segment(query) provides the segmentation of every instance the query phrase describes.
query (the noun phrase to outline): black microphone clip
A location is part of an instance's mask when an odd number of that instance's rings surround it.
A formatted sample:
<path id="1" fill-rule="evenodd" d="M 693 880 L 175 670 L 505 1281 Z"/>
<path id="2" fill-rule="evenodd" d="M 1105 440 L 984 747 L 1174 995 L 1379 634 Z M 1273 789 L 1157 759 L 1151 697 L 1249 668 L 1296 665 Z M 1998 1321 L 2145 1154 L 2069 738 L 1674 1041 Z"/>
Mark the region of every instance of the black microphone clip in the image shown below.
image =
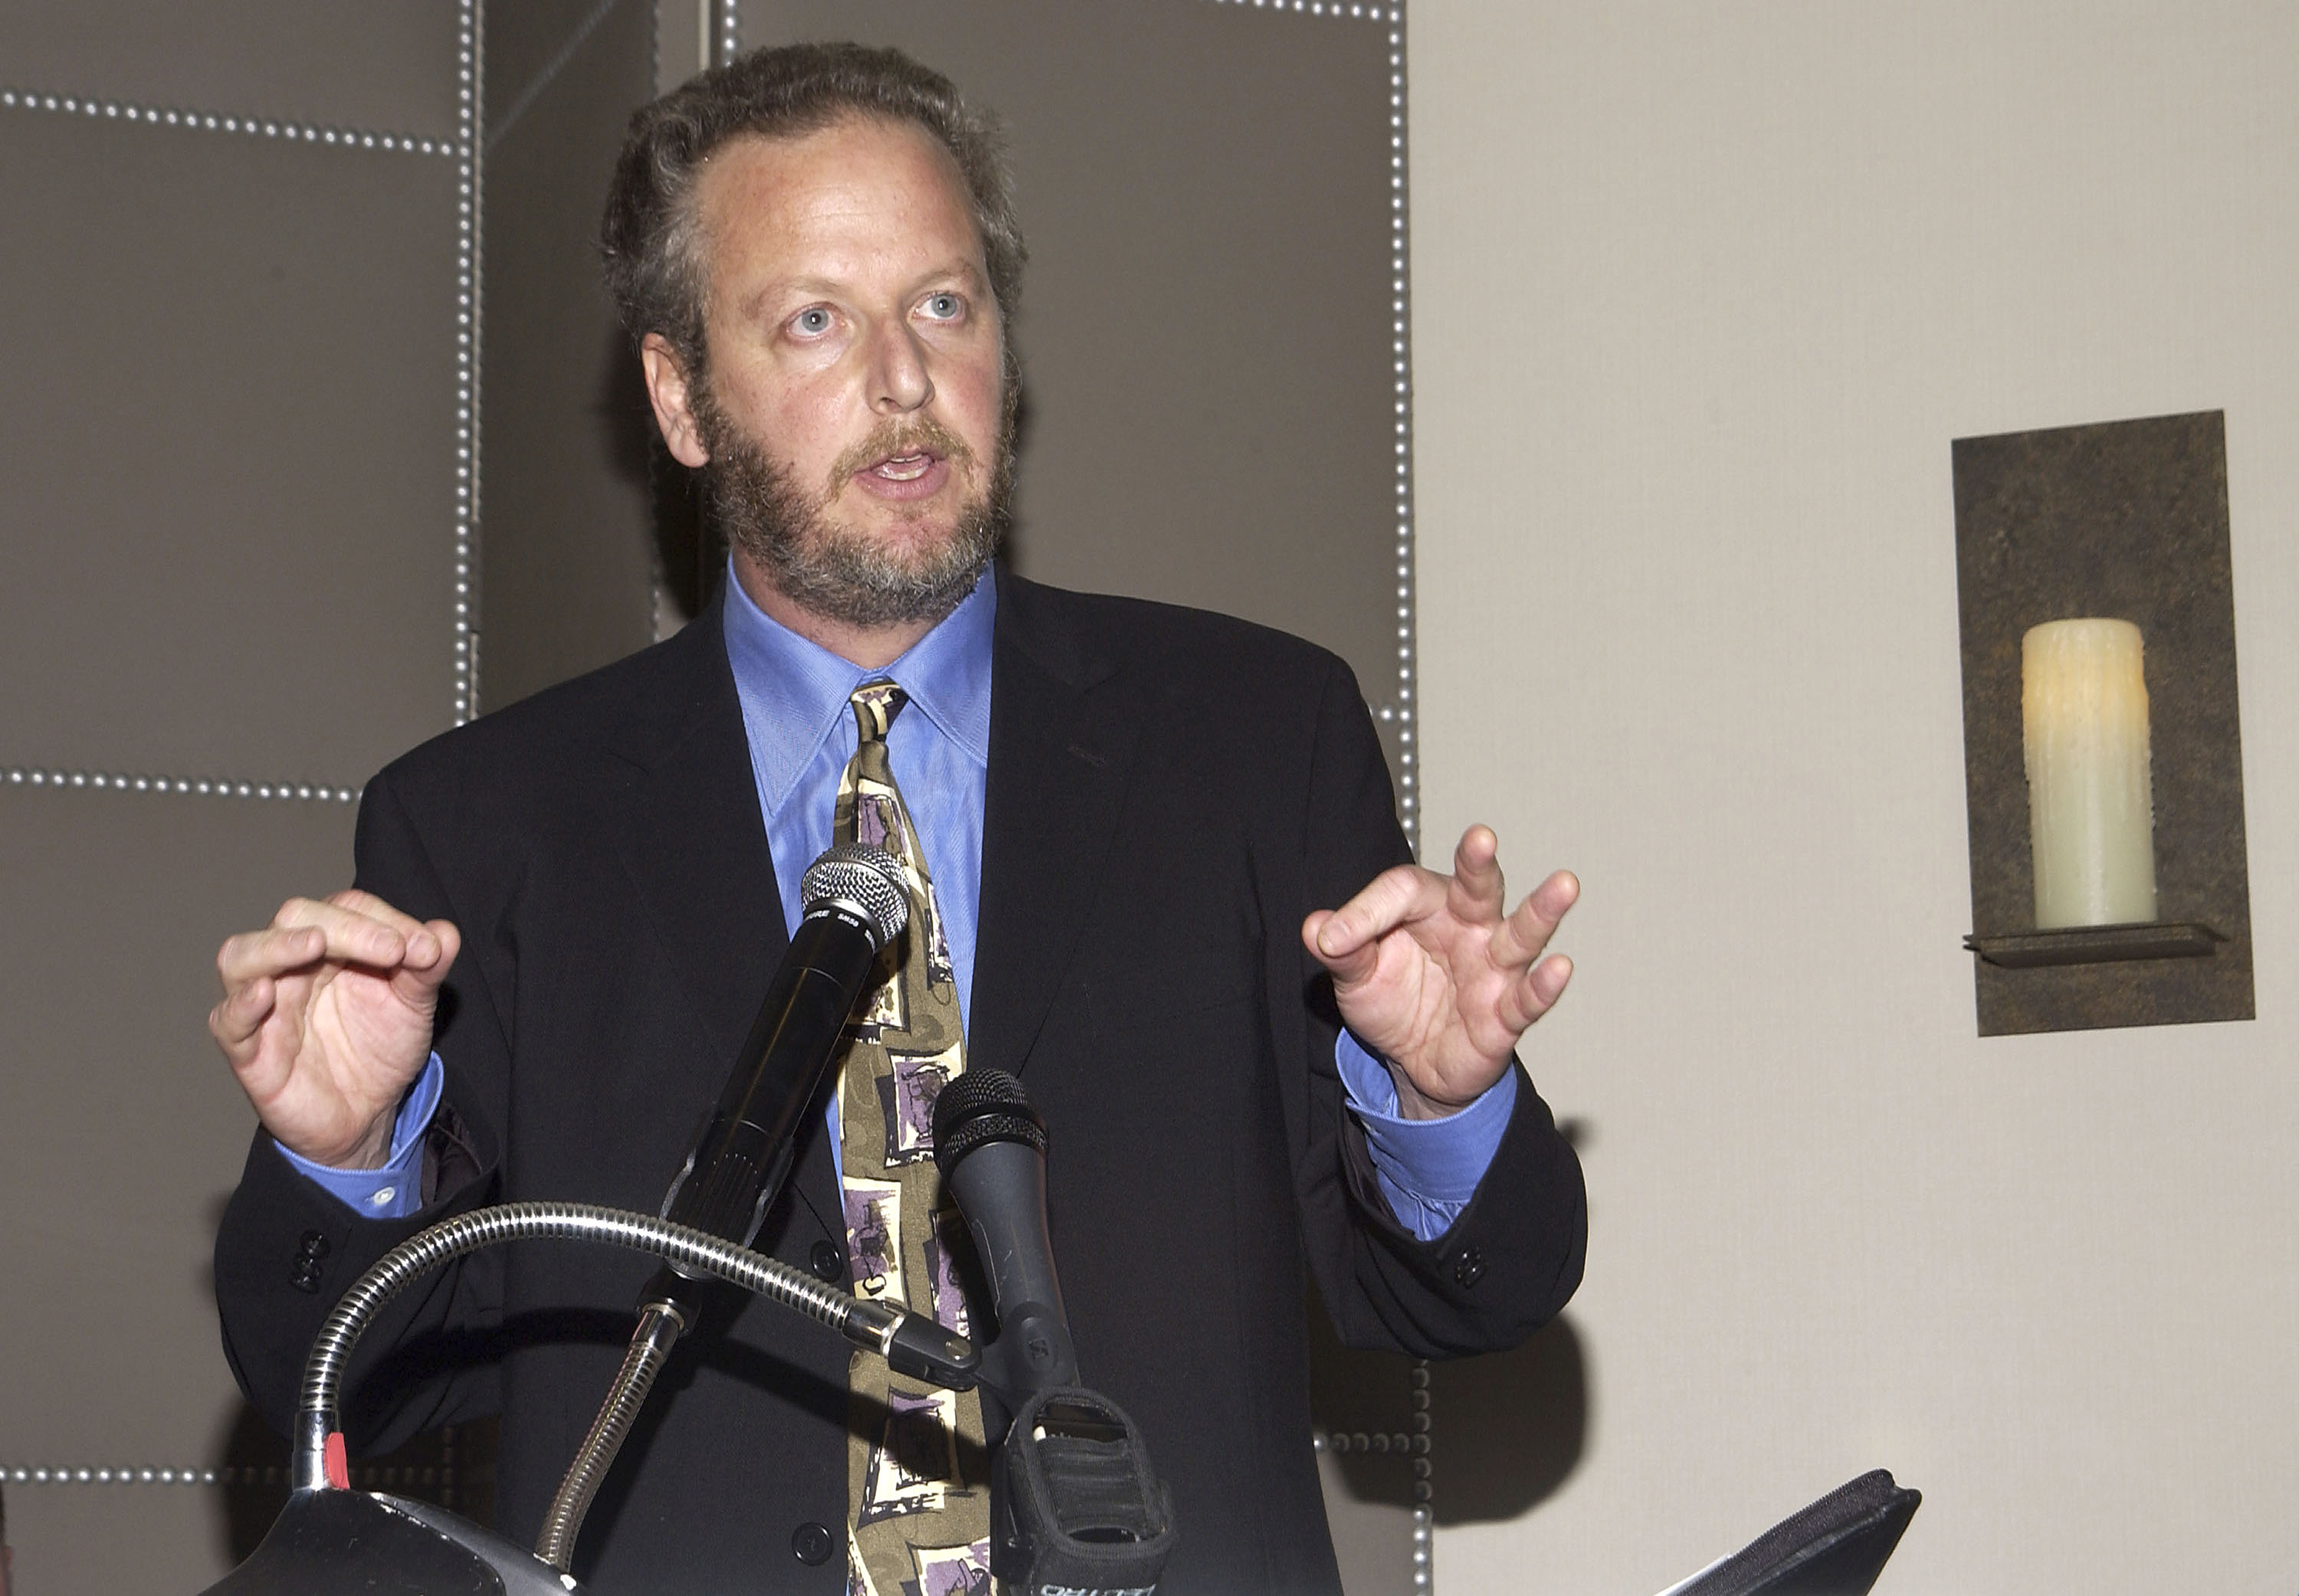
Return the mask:
<path id="1" fill-rule="evenodd" d="M 1152 1596 L 1177 1539 L 1169 1491 L 1153 1472 L 1140 1432 L 1116 1404 L 1091 1391 L 1068 1386 L 1039 1391 L 1022 1406 L 998 1456 L 993 1493 L 992 1567 L 1003 1589 L 1025 1595 Z"/>

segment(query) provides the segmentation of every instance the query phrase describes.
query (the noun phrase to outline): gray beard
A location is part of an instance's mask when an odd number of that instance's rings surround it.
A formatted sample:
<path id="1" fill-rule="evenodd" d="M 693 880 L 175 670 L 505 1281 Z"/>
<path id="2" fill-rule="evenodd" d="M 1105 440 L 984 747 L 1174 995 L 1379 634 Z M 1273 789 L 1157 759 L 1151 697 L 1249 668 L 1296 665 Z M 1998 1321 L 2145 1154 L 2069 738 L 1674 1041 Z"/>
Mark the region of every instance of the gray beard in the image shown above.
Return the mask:
<path id="1" fill-rule="evenodd" d="M 829 507 L 835 494 L 810 495 L 799 488 L 792 473 L 705 403 L 696 417 L 710 459 L 701 468 L 704 514 L 733 547 L 751 558 L 775 589 L 807 613 L 851 626 L 868 628 L 944 618 L 973 590 L 1001 546 L 1009 525 L 1013 481 L 1013 405 L 1009 397 L 990 487 L 982 500 L 963 506 L 949 537 L 926 550 L 905 554 L 889 550 L 831 517 Z"/>

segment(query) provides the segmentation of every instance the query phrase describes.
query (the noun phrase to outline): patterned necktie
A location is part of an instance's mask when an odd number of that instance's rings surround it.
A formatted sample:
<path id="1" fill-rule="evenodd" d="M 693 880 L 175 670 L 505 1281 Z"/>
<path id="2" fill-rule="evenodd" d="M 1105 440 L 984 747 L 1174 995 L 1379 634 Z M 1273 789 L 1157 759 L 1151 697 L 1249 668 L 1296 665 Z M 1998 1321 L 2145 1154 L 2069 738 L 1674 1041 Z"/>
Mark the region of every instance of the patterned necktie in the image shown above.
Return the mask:
<path id="1" fill-rule="evenodd" d="M 971 1331 L 950 1246 L 967 1247 L 962 1222 L 942 1202 L 931 1138 L 933 1104 L 942 1085 L 965 1070 L 962 1027 L 950 956 L 924 852 L 891 772 L 884 737 L 908 699 L 900 686 L 876 681 L 851 694 L 859 744 L 840 782 L 833 839 L 879 847 L 896 856 L 909 873 L 913 911 L 895 969 L 852 1025 L 840 1084 L 842 1201 L 855 1294 L 865 1298 L 891 1298 L 965 1335 Z M 951 1393 L 893 1374 L 880 1359 L 857 1351 L 850 1360 L 849 1596 L 989 1596 L 989 1492 L 981 1402 L 975 1392 Z"/>

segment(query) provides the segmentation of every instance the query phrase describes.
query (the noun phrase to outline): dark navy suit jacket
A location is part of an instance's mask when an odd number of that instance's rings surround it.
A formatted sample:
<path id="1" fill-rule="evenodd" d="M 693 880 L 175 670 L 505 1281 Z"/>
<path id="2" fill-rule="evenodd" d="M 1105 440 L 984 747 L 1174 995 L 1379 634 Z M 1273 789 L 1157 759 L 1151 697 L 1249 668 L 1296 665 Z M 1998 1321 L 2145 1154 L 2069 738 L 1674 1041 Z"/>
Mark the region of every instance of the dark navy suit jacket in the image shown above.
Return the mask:
<path id="1" fill-rule="evenodd" d="M 1580 1280 L 1586 1229 L 1581 1170 L 1528 1080 L 1478 1195 L 1447 1234 L 1423 1245 L 1389 1215 L 1332 1063 L 1338 1015 L 1297 928 L 1407 856 L 1383 758 L 1354 678 L 1330 653 L 1274 632 L 1198 611 L 1047 589 L 1000 572 L 970 1063 L 1017 1072 L 1050 1127 L 1050 1220 L 1083 1377 L 1133 1413 L 1173 1492 L 1182 1538 L 1161 1592 L 1339 1592 L 1309 1437 L 1305 1269 L 1350 1343 L 1442 1357 L 1513 1345 L 1559 1310 Z M 453 920 L 464 935 L 434 1038 L 447 1067 L 444 1121 L 468 1147 L 420 1217 L 366 1221 L 295 1173 L 260 1134 L 217 1242 L 217 1283 L 228 1355 L 253 1402 L 284 1428 L 308 1344 L 333 1300 L 386 1248 L 440 1217 L 488 1202 L 558 1197 L 655 1211 L 787 943 L 716 606 L 671 641 L 426 743 L 369 783 L 359 819 L 356 881 L 414 915 Z M 765 1302 L 736 1301 L 682 1346 L 586 1526 L 576 1568 L 599 1592 L 756 1590 L 840 1595 L 843 1559 L 801 1562 L 793 1534 L 844 1519 L 845 1343 Z M 501 1412 L 498 1521 L 529 1542 L 620 1360 L 648 1258 L 534 1242 L 474 1256 L 413 1288 L 369 1335 L 352 1375 L 354 1447 L 391 1447 L 424 1427 Z M 802 1267 L 844 1236 L 827 1138 L 811 1114 L 792 1184 L 758 1245 Z M 316 1271 L 303 1238 L 317 1230 L 329 1245 Z"/>

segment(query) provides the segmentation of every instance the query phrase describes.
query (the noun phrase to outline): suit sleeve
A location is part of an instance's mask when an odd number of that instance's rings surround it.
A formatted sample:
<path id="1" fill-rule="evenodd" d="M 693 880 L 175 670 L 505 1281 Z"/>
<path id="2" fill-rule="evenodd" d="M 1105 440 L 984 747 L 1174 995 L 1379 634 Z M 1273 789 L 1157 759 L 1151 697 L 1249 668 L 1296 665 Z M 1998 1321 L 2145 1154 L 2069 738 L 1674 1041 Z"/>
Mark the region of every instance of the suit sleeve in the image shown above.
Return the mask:
<path id="1" fill-rule="evenodd" d="M 1442 1236 L 1423 1243 L 1396 1220 L 1382 1192 L 1362 1128 L 1349 1110 L 1333 1054 L 1340 1023 L 1330 979 L 1299 942 L 1299 924 L 1312 908 L 1339 906 L 1382 871 L 1408 859 L 1385 759 L 1353 676 L 1336 660 L 1321 690 L 1300 815 L 1299 899 L 1283 911 L 1291 925 L 1270 925 L 1273 1029 L 1283 1068 L 1299 1073 L 1285 1095 L 1296 1109 L 1296 1186 L 1311 1267 L 1344 1342 L 1439 1358 L 1499 1350 L 1518 1344 L 1563 1308 L 1581 1281 L 1586 1243 L 1586 1198 L 1577 1155 L 1558 1133 L 1550 1112 L 1516 1062 L 1516 1100 L 1494 1158 L 1465 1209 Z"/>
<path id="2" fill-rule="evenodd" d="M 293 1167 L 260 1128 L 216 1238 L 215 1282 L 224 1351 L 243 1392 L 270 1423 L 287 1433 L 298 1399 L 303 1366 L 313 1338 L 344 1292 L 390 1248 L 436 1222 L 492 1201 L 498 1184 L 505 1063 L 501 1029 L 479 970 L 481 930 L 452 903 L 386 773 L 370 784 L 361 804 L 356 839 L 356 884 L 420 919 L 450 918 L 464 931 L 464 949 L 444 988 L 433 1044 L 447 1064 L 443 1098 L 424 1148 L 425 1205 L 406 1219 L 365 1220 Z M 485 1344 L 501 1317 L 498 1263 L 483 1251 L 419 1278 L 377 1318 L 355 1351 L 344 1380 L 344 1429 L 357 1451 L 391 1451 L 424 1429 L 477 1418 L 496 1407 L 495 1382 Z"/>

